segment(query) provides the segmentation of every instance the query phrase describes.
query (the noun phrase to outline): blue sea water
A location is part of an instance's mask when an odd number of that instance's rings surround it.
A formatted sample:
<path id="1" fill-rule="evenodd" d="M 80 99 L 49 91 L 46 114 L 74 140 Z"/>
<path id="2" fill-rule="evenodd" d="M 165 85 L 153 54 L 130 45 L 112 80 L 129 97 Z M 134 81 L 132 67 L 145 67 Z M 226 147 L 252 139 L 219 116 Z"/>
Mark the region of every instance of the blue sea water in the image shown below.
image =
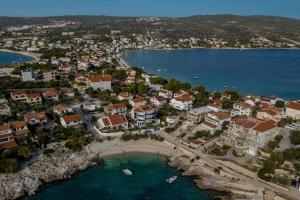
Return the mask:
<path id="1" fill-rule="evenodd" d="M 210 200 L 212 199 L 208 193 L 197 188 L 190 177 L 182 177 L 179 172 L 171 168 L 166 165 L 166 159 L 162 156 L 151 154 L 135 154 L 127 154 L 111 156 L 105 158 L 105 165 L 99 165 L 79 173 L 72 178 L 67 180 L 49 185 L 34 196 L 22 198 L 26 200 L 83 200 L 141 200 L 145 199 L 150 200 Z M 178 177 L 177 181 L 172 184 L 166 183 L 166 179 L 175 175 L 179 176 Z M 127 176 L 121 171 L 126 168 L 130 169 L 135 174 L 132 176 Z"/>
<path id="2" fill-rule="evenodd" d="M 0 51 L 0 64 L 7 64 L 22 63 L 32 61 L 33 59 L 32 57 L 23 55 L 17 53 L 13 53 L 5 52 Z"/>
<path id="3" fill-rule="evenodd" d="M 223 91 L 225 85 L 232 89 L 235 89 L 243 94 L 252 94 L 268 96 L 275 96 L 292 100 L 300 99 L 300 50 L 292 50 L 276 49 L 260 50 L 256 49 L 250 50 L 224 49 L 186 49 L 188 50 L 164 51 L 145 51 L 131 52 L 123 56 L 125 61 L 134 66 L 143 67 L 147 71 L 156 75 L 168 78 L 173 78 L 196 85 L 200 84 L 205 86 L 210 91 Z M 196 76 L 199 79 L 192 79 Z"/>

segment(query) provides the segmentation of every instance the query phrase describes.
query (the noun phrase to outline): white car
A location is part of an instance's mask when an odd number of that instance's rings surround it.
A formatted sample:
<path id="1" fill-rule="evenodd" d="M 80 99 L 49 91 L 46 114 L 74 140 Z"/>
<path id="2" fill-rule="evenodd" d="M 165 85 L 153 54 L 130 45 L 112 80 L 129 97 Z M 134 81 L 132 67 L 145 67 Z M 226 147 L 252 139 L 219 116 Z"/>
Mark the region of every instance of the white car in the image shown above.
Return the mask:
<path id="1" fill-rule="evenodd" d="M 298 124 L 292 124 L 286 127 L 293 130 L 299 130 L 300 129 L 300 125 Z"/>

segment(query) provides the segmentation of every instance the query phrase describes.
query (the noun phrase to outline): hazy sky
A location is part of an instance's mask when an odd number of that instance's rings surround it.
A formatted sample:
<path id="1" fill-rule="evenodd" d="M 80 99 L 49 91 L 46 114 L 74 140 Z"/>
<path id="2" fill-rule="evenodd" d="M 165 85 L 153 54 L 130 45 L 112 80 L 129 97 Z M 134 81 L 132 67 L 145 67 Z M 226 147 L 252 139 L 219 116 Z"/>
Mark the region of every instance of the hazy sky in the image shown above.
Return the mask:
<path id="1" fill-rule="evenodd" d="M 0 16 L 43 16 L 66 15 L 103 15 L 126 16 L 187 16 L 199 14 L 223 14 L 225 13 L 243 15 L 270 15 L 291 17 L 300 19 L 300 0 L 0 0 Z"/>

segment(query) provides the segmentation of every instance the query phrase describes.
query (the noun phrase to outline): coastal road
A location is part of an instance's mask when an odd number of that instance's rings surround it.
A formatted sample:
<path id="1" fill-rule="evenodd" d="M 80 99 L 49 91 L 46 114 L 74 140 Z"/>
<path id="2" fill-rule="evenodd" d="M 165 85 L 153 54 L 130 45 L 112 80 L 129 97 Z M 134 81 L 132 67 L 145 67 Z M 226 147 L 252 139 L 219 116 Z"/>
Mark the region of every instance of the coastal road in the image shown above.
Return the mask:
<path id="1" fill-rule="evenodd" d="M 276 193 L 281 194 L 293 199 L 299 199 L 300 193 L 299 191 L 295 189 L 285 190 L 279 187 L 274 186 L 270 184 L 268 184 L 259 180 L 257 176 L 251 178 L 242 174 L 238 173 L 227 167 L 217 162 L 212 158 L 208 155 L 205 154 L 200 151 L 196 151 L 184 145 L 174 138 L 169 135 L 163 131 L 157 131 L 156 133 L 160 135 L 167 141 L 180 148 L 190 152 L 196 156 L 198 156 L 205 161 L 210 165 L 216 167 L 214 168 L 221 167 L 225 171 L 234 176 L 248 183 L 252 184 L 258 188 L 265 188 L 270 190 Z"/>

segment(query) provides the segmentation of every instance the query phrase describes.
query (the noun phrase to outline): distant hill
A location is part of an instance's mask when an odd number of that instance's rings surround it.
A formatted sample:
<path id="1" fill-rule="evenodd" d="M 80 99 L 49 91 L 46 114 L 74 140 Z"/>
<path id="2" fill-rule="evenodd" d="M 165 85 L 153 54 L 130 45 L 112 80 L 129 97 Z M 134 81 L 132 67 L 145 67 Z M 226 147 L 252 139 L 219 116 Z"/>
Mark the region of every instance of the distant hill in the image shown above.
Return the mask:
<path id="1" fill-rule="evenodd" d="M 87 31 L 95 33 L 105 33 L 111 30 L 121 30 L 129 33 L 134 32 L 136 33 L 150 31 L 160 36 L 176 39 L 181 38 L 187 38 L 191 37 L 204 38 L 221 37 L 228 41 L 233 41 L 237 39 L 241 41 L 246 41 L 253 37 L 263 37 L 273 41 L 286 40 L 300 42 L 300 20 L 288 18 L 272 16 L 247 16 L 225 15 L 198 15 L 200 16 L 195 16 L 179 18 L 172 18 L 168 17 L 156 18 L 126 17 L 96 16 L 69 16 L 47 17 L 0 17 L 0 28 L 4 28 L 10 26 L 18 26 L 28 24 L 47 24 L 56 21 L 69 21 L 80 22 L 79 26 L 68 28 L 80 31 Z"/>

